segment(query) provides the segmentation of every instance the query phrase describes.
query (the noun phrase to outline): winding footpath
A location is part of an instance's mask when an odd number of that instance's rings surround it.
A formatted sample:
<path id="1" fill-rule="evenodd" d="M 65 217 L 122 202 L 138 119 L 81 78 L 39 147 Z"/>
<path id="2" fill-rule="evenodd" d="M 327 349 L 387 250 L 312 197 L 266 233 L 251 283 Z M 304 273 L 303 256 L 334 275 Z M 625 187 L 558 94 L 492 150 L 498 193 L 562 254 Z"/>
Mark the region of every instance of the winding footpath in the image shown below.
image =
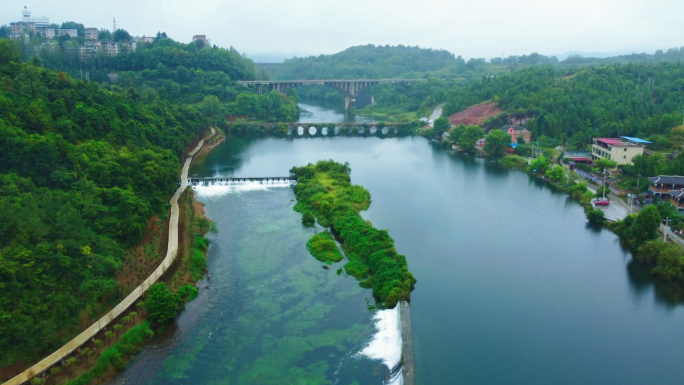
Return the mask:
<path id="1" fill-rule="evenodd" d="M 216 134 L 212 127 L 210 136 L 200 141 L 197 146 L 186 158 L 181 174 L 181 184 L 170 200 L 171 208 L 170 215 L 168 244 L 166 257 L 154 272 L 139 286 L 132 291 L 127 297 L 108 313 L 66 344 L 39 362 L 20 374 L 6 382 L 2 385 L 19 385 L 27 382 L 66 358 L 73 352 L 98 334 L 101 330 L 106 329 L 109 324 L 123 313 L 140 298 L 142 297 L 146 290 L 160 278 L 172 264 L 177 256 L 178 246 L 178 233 L 179 211 L 178 200 L 181 194 L 188 186 L 187 176 L 189 167 L 195 155 L 202 147 L 206 139 Z"/>

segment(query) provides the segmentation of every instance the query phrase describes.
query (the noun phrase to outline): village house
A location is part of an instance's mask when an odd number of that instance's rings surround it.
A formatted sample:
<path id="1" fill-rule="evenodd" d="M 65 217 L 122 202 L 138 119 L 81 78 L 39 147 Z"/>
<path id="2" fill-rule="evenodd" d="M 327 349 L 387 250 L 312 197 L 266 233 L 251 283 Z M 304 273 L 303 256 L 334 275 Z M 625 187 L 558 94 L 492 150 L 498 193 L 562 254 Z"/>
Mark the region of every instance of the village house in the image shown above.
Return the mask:
<path id="1" fill-rule="evenodd" d="M 619 165 L 626 164 L 631 164 L 634 157 L 638 155 L 643 155 L 645 146 L 644 143 L 651 143 L 637 138 L 630 138 L 634 140 L 624 139 L 629 137 L 625 137 L 621 138 L 593 138 L 592 155 L 592 160 L 606 159 L 614 161 Z M 637 141 L 641 141 L 643 143 L 637 143 Z"/>
<path id="2" fill-rule="evenodd" d="M 525 143 L 530 143 L 531 139 L 531 132 L 526 129 L 527 128 L 516 126 L 506 125 L 500 129 L 510 134 L 512 139 L 510 143 L 518 143 L 518 137 L 522 137 Z"/>
<path id="3" fill-rule="evenodd" d="M 676 207 L 680 210 L 684 210 L 684 176 L 673 176 L 662 175 L 655 177 L 649 177 L 649 194 L 658 199 L 671 202 Z"/>

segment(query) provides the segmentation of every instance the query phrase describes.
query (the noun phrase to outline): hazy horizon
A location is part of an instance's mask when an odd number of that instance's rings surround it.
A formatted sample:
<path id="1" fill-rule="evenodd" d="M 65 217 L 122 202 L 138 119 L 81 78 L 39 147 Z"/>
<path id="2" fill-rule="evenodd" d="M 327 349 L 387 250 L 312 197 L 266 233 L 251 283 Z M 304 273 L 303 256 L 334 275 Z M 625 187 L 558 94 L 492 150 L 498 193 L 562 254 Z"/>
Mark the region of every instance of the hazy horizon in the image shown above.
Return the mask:
<path id="1" fill-rule="evenodd" d="M 52 23 L 75 21 L 89 27 L 112 29 L 112 18 L 116 18 L 118 26 L 135 36 L 155 36 L 158 30 L 181 42 L 190 42 L 194 34 L 206 34 L 213 44 L 224 47 L 233 47 L 252 56 L 266 53 L 287 54 L 297 53 L 301 56 L 337 53 L 351 46 L 371 44 L 407 45 L 446 50 L 466 58 L 486 58 L 537 53 L 549 56 L 573 52 L 600 53 L 652 53 L 656 50 L 682 46 L 684 24 L 676 19 L 684 9 L 684 2 L 658 0 L 654 2 L 606 0 L 599 3 L 584 0 L 571 4 L 548 3 L 537 0 L 525 0 L 516 4 L 499 0 L 488 0 L 477 4 L 431 0 L 419 3 L 400 0 L 394 2 L 380 1 L 329 3 L 306 0 L 243 2 L 210 0 L 195 8 L 177 0 L 161 2 L 122 0 L 118 2 L 97 4 L 80 0 L 57 2 L 34 0 L 11 4 L 5 0 L 0 24 L 20 21 L 24 4 L 36 16 L 48 16 Z"/>

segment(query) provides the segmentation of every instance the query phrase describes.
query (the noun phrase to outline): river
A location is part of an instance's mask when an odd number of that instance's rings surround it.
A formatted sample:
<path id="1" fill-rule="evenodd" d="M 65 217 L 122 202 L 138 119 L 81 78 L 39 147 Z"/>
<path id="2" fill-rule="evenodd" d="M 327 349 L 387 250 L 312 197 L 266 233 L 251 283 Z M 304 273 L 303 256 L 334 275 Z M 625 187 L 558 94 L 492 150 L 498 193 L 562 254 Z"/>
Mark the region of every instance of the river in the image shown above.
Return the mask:
<path id="1" fill-rule="evenodd" d="M 611 231 L 588 227 L 581 205 L 521 172 L 507 170 L 490 161 L 451 154 L 419 137 L 387 138 L 370 137 L 300 138 L 288 139 L 265 137 L 231 137 L 193 165 L 190 174 L 201 176 L 264 176 L 287 175 L 289 168 L 328 158 L 351 163 L 353 183 L 364 185 L 372 194 L 371 208 L 362 215 L 378 228 L 388 229 L 418 282 L 412 296 L 411 317 L 417 384 L 606 384 L 680 383 L 684 375 L 684 313 L 679 296 L 651 279 L 646 269 L 634 263 Z M 306 252 L 305 243 L 314 230 L 301 227 L 299 214 L 292 210 L 295 198 L 290 187 L 252 185 L 235 188 L 224 186 L 199 187 L 196 192 L 220 230 L 212 238 L 207 261 L 211 279 L 202 283 L 199 296 L 180 317 L 176 326 L 157 337 L 113 383 L 140 384 L 285 384 L 296 383 L 337 384 L 381 384 L 387 365 L 361 354 L 383 326 L 366 307 L 371 291 L 360 288 L 352 277 L 336 274 L 341 262 L 326 270 Z M 390 357 L 396 348 L 390 337 L 373 346 Z"/>

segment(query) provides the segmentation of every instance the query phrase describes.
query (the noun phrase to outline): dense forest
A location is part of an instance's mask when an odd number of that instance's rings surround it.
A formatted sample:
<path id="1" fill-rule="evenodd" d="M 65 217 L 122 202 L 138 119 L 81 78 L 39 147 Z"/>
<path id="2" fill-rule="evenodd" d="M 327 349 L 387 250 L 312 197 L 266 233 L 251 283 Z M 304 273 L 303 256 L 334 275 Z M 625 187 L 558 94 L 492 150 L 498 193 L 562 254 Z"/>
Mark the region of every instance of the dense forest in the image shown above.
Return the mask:
<path id="1" fill-rule="evenodd" d="M 370 45 L 352 47 L 332 55 L 324 55 L 289 59 L 272 71 L 275 79 L 331 79 L 380 78 L 410 78 L 421 77 L 424 73 L 446 67 L 456 65 L 463 60 L 444 50 L 423 49 L 419 47 L 401 46 L 378 46 Z"/>
<path id="2" fill-rule="evenodd" d="M 168 198 L 176 188 L 180 157 L 191 142 L 208 127 L 208 121 L 197 109 L 170 104 L 163 100 L 144 102 L 134 91 L 117 88 L 106 89 L 92 82 L 84 82 L 30 63 L 20 63 L 20 50 L 10 41 L 0 38 L 0 217 L 0 368 L 16 362 L 33 360 L 60 346 L 78 332 L 77 325 L 80 320 L 88 321 L 120 297 L 120 287 L 114 278 L 127 248 L 139 242 L 151 216 L 166 217 Z"/>

